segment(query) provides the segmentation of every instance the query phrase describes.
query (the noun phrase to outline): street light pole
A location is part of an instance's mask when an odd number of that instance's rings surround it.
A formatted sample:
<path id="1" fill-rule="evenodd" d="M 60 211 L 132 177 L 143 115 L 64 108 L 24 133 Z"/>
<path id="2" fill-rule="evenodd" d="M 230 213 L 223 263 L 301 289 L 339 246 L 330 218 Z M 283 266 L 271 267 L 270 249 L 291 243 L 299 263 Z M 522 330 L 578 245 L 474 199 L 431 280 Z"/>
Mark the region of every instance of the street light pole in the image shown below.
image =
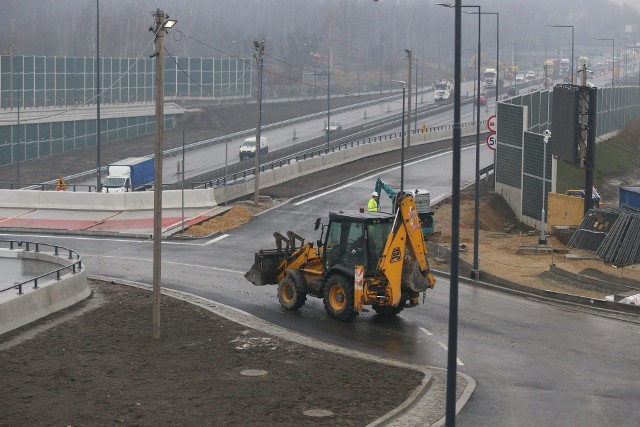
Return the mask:
<path id="1" fill-rule="evenodd" d="M 414 133 L 417 134 L 418 111 L 418 60 L 419 59 L 415 58 L 415 98 L 414 119 Z M 408 95 L 411 96 L 411 94 Z"/>
<path id="2" fill-rule="evenodd" d="M 499 20 L 499 12 L 480 12 L 481 15 L 496 15 L 496 83 L 495 100 L 496 104 L 495 108 L 497 108 L 497 104 L 499 100 L 499 68 L 500 70 L 499 61 L 499 48 L 500 42 L 499 35 L 500 31 Z M 476 14 L 479 12 L 466 12 L 469 14 Z"/>
<path id="3" fill-rule="evenodd" d="M 476 96 L 476 88 L 477 82 L 478 81 L 474 80 L 473 93 L 473 97 L 475 101 L 472 104 L 472 117 L 476 118 L 476 107 L 480 108 L 479 107 L 479 105 L 476 105 L 476 102 L 479 102 L 479 98 L 480 90 L 478 87 L 478 93 Z M 467 56 L 467 60 L 466 62 L 468 67 L 471 57 L 471 53 L 472 51 L 474 56 L 478 61 L 478 55 L 476 54 L 477 50 L 474 48 L 463 48 L 460 50 L 465 51 L 469 51 L 469 55 Z"/>
<path id="4" fill-rule="evenodd" d="M 570 65 L 571 73 L 571 84 L 575 84 L 575 80 L 574 63 L 575 59 L 574 52 L 574 26 L 572 25 L 548 25 L 546 26 L 557 28 L 571 28 L 571 67 Z"/>
<path id="5" fill-rule="evenodd" d="M 480 181 L 480 111 L 479 104 L 476 109 L 476 136 L 475 159 L 475 184 L 474 213 L 474 243 L 473 266 L 471 272 L 471 278 L 475 280 L 479 280 L 479 255 L 478 251 L 479 241 L 479 203 Z M 462 5 L 461 8 L 477 8 L 477 12 L 473 13 L 467 12 L 469 14 L 478 14 L 478 42 L 476 59 L 477 71 L 477 77 L 478 97 L 474 92 L 474 104 L 479 103 L 479 99 L 481 79 L 481 20 L 482 13 L 480 5 Z"/>
<path id="6" fill-rule="evenodd" d="M 20 95 L 18 100 L 17 115 L 17 142 L 16 165 L 16 189 L 20 189 L 20 173 L 21 151 L 21 143 L 20 120 L 20 110 L 21 104 L 24 104 L 24 72 L 26 71 L 35 72 L 41 68 L 20 68 L 21 76 L 19 88 Z"/>
<path id="7" fill-rule="evenodd" d="M 401 175 L 400 180 L 400 191 L 402 194 L 404 187 L 404 158 L 405 136 L 405 102 L 406 86 L 406 82 L 402 81 L 392 80 L 392 82 L 399 83 L 403 85 L 402 110 L 402 116 L 401 139 L 401 164 L 400 171 Z"/>
<path id="8" fill-rule="evenodd" d="M 449 307 L 447 373 L 445 420 L 446 427 L 455 427 L 456 402 L 457 392 L 456 388 L 457 362 L 458 314 L 459 282 L 459 240 L 460 206 L 461 136 L 461 100 L 460 96 L 461 80 L 461 0 L 456 0 L 454 5 L 450 4 L 438 4 L 447 7 L 454 8 L 454 102 L 452 168 L 452 187 L 451 254 Z"/>
<path id="9" fill-rule="evenodd" d="M 513 45 L 513 62 L 512 69 L 515 69 L 517 75 L 517 65 L 516 60 L 517 56 L 516 53 L 517 43 L 515 42 L 508 42 L 505 44 L 509 45 Z M 517 91 L 517 82 L 514 76 L 514 84 Z"/>
<path id="10" fill-rule="evenodd" d="M 23 91 L 24 69 L 21 69 L 20 90 L 20 97 L 18 102 L 17 113 L 17 150 L 16 173 L 16 189 L 20 189 L 20 159 L 21 155 L 20 138 L 20 105 L 23 99 Z"/>
<path id="11" fill-rule="evenodd" d="M 547 158 L 546 154 L 547 144 L 551 136 L 551 132 L 549 130 L 545 130 L 543 139 L 544 143 L 543 148 L 543 159 L 542 188 L 542 199 L 541 222 L 541 229 L 539 241 L 539 245 L 546 245 L 547 241 L 545 233 L 546 232 L 545 211 L 546 185 L 546 162 Z"/>
<path id="12" fill-rule="evenodd" d="M 480 182 L 480 109 L 478 104 L 476 111 L 476 134 L 475 165 L 475 195 L 474 206 L 475 210 L 474 221 L 474 245 L 473 268 L 471 275 L 474 280 L 479 280 L 479 204 Z M 480 94 L 481 74 L 481 18 L 482 14 L 481 10 L 481 6 L 462 6 L 465 7 L 475 7 L 478 11 L 478 45 L 477 50 L 478 52 L 476 60 L 477 64 L 477 72 L 478 94 Z"/>
<path id="13" fill-rule="evenodd" d="M 329 150 L 330 144 L 330 114 L 331 116 L 330 109 L 330 74 L 331 68 L 330 70 L 331 60 L 331 48 L 330 50 L 330 56 L 329 60 L 327 64 L 327 127 L 326 131 L 327 139 L 327 151 Z"/>
<path id="14" fill-rule="evenodd" d="M 594 38 L 594 40 L 608 41 L 612 41 L 612 70 L 611 87 L 615 86 L 614 85 L 615 75 L 615 39 L 613 38 Z"/>
<path id="15" fill-rule="evenodd" d="M 101 128 L 100 124 L 101 120 L 100 108 L 101 92 L 101 70 L 100 47 L 99 34 L 100 36 L 99 25 L 99 0 L 96 0 L 96 57 L 95 61 L 96 75 L 96 91 L 95 89 L 96 97 L 96 151 L 97 160 L 96 181 L 96 191 L 100 193 L 101 189 Z"/>
<path id="16" fill-rule="evenodd" d="M 546 91 L 548 88 L 547 76 L 548 70 L 546 62 L 547 62 L 547 54 L 548 56 L 547 49 L 547 39 L 543 37 L 544 43 L 544 52 L 543 69 L 544 87 Z"/>
<path id="17" fill-rule="evenodd" d="M 407 126 L 406 130 L 407 146 L 408 148 L 410 145 L 411 129 L 411 105 L 412 83 L 412 51 L 408 49 L 404 49 L 407 54 L 408 64 L 409 68 L 408 73 L 408 91 L 409 95 L 407 103 Z M 404 108 L 404 101 L 403 106 Z"/>

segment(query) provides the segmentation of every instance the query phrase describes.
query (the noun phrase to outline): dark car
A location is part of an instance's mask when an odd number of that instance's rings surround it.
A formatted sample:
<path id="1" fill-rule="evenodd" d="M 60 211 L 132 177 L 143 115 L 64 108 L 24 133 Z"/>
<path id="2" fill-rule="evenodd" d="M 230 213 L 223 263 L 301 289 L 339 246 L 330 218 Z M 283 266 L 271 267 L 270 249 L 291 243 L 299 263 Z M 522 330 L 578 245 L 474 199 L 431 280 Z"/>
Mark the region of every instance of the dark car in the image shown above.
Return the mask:
<path id="1" fill-rule="evenodd" d="M 510 96 L 515 96 L 519 95 L 519 89 L 516 87 L 514 86 L 509 88 L 507 94 Z"/>

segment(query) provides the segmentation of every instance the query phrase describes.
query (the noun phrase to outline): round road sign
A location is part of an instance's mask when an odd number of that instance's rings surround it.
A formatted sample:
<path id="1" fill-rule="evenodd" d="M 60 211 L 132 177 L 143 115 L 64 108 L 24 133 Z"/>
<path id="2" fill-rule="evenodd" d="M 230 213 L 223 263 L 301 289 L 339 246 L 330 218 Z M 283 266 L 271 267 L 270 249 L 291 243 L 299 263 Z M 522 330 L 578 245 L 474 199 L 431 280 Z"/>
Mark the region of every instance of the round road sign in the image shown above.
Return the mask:
<path id="1" fill-rule="evenodd" d="M 496 123 L 497 125 L 496 119 L 496 115 L 491 115 L 487 120 L 487 126 L 490 132 L 496 132 Z"/>
<path id="2" fill-rule="evenodd" d="M 497 137 L 495 132 L 492 132 L 487 136 L 486 141 L 488 147 L 493 150 L 496 150 L 497 141 Z"/>

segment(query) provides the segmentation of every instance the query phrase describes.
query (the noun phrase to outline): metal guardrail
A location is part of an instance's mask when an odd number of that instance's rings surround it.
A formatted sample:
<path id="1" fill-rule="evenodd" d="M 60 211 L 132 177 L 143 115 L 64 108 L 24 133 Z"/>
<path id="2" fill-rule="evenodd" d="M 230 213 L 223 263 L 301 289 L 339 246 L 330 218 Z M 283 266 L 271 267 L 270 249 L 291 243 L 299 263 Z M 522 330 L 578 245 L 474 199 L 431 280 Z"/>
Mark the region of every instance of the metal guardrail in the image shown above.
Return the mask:
<path id="1" fill-rule="evenodd" d="M 264 156 L 266 161 L 261 165 L 261 171 L 269 170 L 300 159 L 328 153 L 345 148 L 378 141 L 395 138 L 401 134 L 395 133 L 372 138 L 364 136 L 373 132 L 381 132 L 386 129 L 399 126 L 402 121 L 402 113 L 397 113 L 387 117 L 332 133 L 334 139 L 329 147 L 322 148 L 326 140 L 326 134 L 303 142 L 298 144 L 273 151 Z M 221 179 L 223 183 L 253 176 L 255 169 L 255 162 L 252 158 L 232 165 L 205 173 L 185 180 L 185 187 L 194 189 L 220 185 Z M 185 146 L 184 150 L 189 151 L 212 145 L 234 140 L 242 137 L 251 136 L 256 132 L 254 128 L 218 137 L 199 141 Z M 411 115 L 420 118 L 425 118 L 428 113 L 436 113 L 452 108 L 454 102 L 450 101 L 418 107 Z M 263 126 L 263 130 L 275 129 L 297 123 L 318 119 L 326 116 L 326 111 L 308 115 Z M 332 114 L 360 108 L 399 98 L 402 94 L 395 94 L 390 96 L 365 102 L 332 109 Z M 56 179 L 43 183 L 24 184 L 21 188 L 35 190 L 56 190 Z M 87 189 L 91 192 L 96 190 L 96 185 L 78 184 L 68 184 L 68 190 Z M 177 147 L 163 151 L 163 156 L 176 155 L 182 152 L 183 147 Z M 163 184 L 164 189 L 182 189 L 182 182 L 171 184 Z M 95 173 L 95 171 L 80 173 L 67 177 L 67 181 L 74 178 L 80 178 Z M 428 132 L 451 129 L 452 125 L 429 127 Z M 14 189 L 14 184 L 0 182 L 0 188 L 7 188 Z M 468 103 L 473 101 L 473 97 L 468 97 L 461 102 Z M 463 127 L 470 126 L 475 123 L 465 123 Z M 354 141 L 353 136 L 363 138 Z M 106 172 L 106 165 L 101 169 Z M 417 133 L 411 130 L 411 134 Z M 346 137 L 350 140 L 345 142 Z"/>
<path id="2" fill-rule="evenodd" d="M 11 189 L 9 190 L 18 189 L 30 190 L 49 191 L 72 191 L 74 192 L 78 190 L 87 189 L 88 192 L 96 192 L 97 185 L 79 184 L 67 184 L 67 190 L 58 190 L 56 181 L 51 182 L 41 183 L 27 183 L 22 185 L 18 188 L 16 184 L 12 182 L 0 182 L 0 189 Z"/>
<path id="3" fill-rule="evenodd" d="M 82 270 L 82 259 L 79 253 L 73 250 L 57 245 L 52 245 L 44 243 L 33 242 L 12 240 L 0 240 L 0 244 L 8 246 L 10 250 L 16 250 L 16 247 L 22 247 L 24 244 L 24 251 L 33 251 L 37 253 L 41 251 L 41 247 L 45 247 L 52 248 L 52 255 L 59 256 L 65 252 L 69 255 L 67 259 L 73 260 L 75 256 L 76 261 L 71 264 L 43 274 L 0 290 L 0 293 L 13 289 L 17 289 L 19 295 L 23 295 L 23 286 L 33 283 L 33 289 L 38 289 L 38 281 L 44 278 L 55 275 L 56 280 L 60 280 L 62 275 L 65 270 L 70 270 L 74 274 Z"/>
<path id="4" fill-rule="evenodd" d="M 335 136 L 330 145 L 326 147 L 326 136 L 317 137 L 298 144 L 270 152 L 264 156 L 265 160 L 260 166 L 261 172 L 309 158 L 352 147 L 401 137 L 401 133 L 384 134 L 380 136 L 370 137 L 364 136 L 373 132 L 381 132 L 386 129 L 400 125 L 402 121 L 402 113 L 398 113 L 372 122 L 331 133 Z M 185 187 L 196 189 L 216 187 L 253 176 L 255 171 L 255 159 L 250 159 L 205 173 L 185 180 Z M 429 113 L 439 112 L 451 108 L 453 103 L 422 106 L 418 111 L 418 116 L 423 118 Z M 428 128 L 427 132 L 433 132 L 453 129 L 453 125 L 442 125 Z M 475 126 L 475 122 L 461 123 L 462 127 Z M 176 183 L 170 187 L 176 189 L 180 187 L 182 183 Z M 472 102 L 472 98 L 467 98 L 464 103 Z M 413 136 L 421 131 L 410 131 Z"/>

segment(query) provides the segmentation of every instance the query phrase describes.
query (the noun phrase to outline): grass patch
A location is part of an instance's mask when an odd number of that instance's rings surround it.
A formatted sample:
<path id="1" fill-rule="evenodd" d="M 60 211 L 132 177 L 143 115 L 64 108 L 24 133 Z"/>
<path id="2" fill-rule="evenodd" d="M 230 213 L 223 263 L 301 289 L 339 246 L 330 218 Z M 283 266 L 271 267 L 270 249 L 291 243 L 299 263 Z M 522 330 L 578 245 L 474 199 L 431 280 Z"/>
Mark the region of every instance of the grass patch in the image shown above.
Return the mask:
<path id="1" fill-rule="evenodd" d="M 596 145 L 596 165 L 594 171 L 594 184 L 597 185 L 606 177 L 614 175 L 623 175 L 636 167 L 634 160 L 640 153 L 640 149 L 638 142 L 640 139 L 640 120 L 627 125 L 624 130 L 620 134 L 605 141 L 599 139 Z M 581 169 L 570 165 L 564 162 L 558 162 L 557 175 L 557 192 L 562 193 L 569 189 L 583 188 L 585 180 L 585 169 Z"/>

